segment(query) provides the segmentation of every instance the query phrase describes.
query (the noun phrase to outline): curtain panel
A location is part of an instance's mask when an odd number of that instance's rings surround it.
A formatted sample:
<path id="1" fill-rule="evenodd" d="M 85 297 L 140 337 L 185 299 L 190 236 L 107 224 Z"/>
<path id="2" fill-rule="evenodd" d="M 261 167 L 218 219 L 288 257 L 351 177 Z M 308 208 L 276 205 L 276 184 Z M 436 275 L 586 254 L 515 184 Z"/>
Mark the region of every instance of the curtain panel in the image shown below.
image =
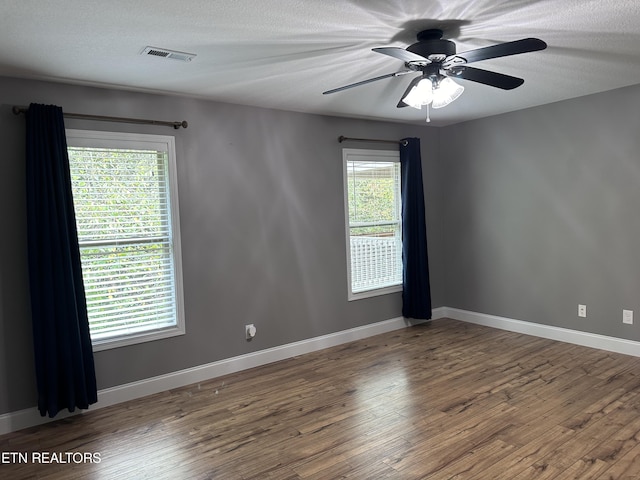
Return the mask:
<path id="1" fill-rule="evenodd" d="M 432 318 L 432 307 L 431 302 L 425 212 L 420 143 L 419 138 L 406 138 L 400 145 L 402 202 L 403 270 L 402 314 L 406 318 L 427 320 Z"/>
<path id="2" fill-rule="evenodd" d="M 38 408 L 42 416 L 54 417 L 59 411 L 65 408 L 72 412 L 77 408 L 85 409 L 97 401 L 97 392 L 94 363 L 80 259 L 71 186 L 63 113 L 60 107 L 31 104 L 26 115 L 27 223 L 29 277 L 36 377 L 38 394 Z"/>

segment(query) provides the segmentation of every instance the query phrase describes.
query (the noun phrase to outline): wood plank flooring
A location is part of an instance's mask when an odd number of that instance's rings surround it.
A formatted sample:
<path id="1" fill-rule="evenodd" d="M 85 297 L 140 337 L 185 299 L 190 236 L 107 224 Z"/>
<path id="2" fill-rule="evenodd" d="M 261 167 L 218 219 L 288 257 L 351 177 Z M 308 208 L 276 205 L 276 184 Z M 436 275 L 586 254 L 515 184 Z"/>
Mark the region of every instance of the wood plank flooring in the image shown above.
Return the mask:
<path id="1" fill-rule="evenodd" d="M 12 451 L 27 454 L 28 462 L 0 463 L 0 478 L 15 479 L 281 479 L 481 479 L 492 480 L 555 479 L 640 479 L 640 359 L 445 319 L 374 337 L 110 407 L 0 437 L 0 453 L 5 461 Z M 33 453 L 69 455 L 68 463 L 33 463 Z M 84 454 L 98 453 L 100 462 L 73 463 Z"/>

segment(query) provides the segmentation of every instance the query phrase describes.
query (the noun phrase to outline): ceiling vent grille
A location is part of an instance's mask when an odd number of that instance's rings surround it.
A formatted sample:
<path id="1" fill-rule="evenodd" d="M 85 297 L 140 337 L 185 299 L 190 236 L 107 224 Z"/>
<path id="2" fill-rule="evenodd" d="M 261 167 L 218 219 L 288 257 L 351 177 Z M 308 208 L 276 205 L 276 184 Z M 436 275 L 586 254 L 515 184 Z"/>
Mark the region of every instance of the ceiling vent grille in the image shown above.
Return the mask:
<path id="1" fill-rule="evenodd" d="M 148 46 L 143 49 L 140 55 L 147 55 L 177 60 L 185 62 L 190 62 L 196 55 L 196 54 L 174 51 L 166 49 Z"/>

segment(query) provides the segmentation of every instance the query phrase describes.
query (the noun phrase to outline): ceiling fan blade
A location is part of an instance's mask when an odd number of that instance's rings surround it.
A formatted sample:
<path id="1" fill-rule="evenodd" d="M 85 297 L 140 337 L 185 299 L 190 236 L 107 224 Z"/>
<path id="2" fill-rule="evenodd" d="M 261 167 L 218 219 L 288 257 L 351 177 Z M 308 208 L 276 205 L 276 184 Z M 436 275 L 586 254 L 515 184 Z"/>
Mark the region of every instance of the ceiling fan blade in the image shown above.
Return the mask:
<path id="1" fill-rule="evenodd" d="M 397 108 L 403 108 L 408 106 L 407 104 L 403 102 L 403 99 L 407 96 L 414 86 L 415 86 L 425 77 L 421 76 L 420 77 L 414 78 L 400 98 L 400 100 L 397 105 Z"/>
<path id="2" fill-rule="evenodd" d="M 368 79 L 351 84 L 340 87 L 323 92 L 324 95 L 334 93 L 348 89 L 359 86 L 374 82 L 380 80 L 392 77 L 396 77 L 404 75 L 408 73 L 416 73 L 410 70 L 406 70 L 408 71 L 403 71 L 391 73 Z"/>
<path id="3" fill-rule="evenodd" d="M 465 59 L 466 63 L 470 63 L 488 59 L 501 57 L 531 52 L 542 50 L 546 48 L 547 44 L 542 40 L 535 38 L 527 38 L 519 40 L 504 43 L 460 53 L 448 57 L 445 61 L 445 65 L 452 63 L 456 63 L 454 59 L 459 58 Z"/>
<path id="4" fill-rule="evenodd" d="M 380 47 L 371 49 L 375 52 L 387 55 L 401 60 L 405 62 L 411 62 L 411 61 L 432 63 L 428 59 L 422 56 L 406 50 L 402 48 L 398 47 Z"/>
<path id="5" fill-rule="evenodd" d="M 491 86 L 506 90 L 510 90 L 518 87 L 524 83 L 523 79 L 504 74 L 494 72 L 482 69 L 465 66 L 457 66 L 446 71 L 447 76 L 472 81 Z"/>

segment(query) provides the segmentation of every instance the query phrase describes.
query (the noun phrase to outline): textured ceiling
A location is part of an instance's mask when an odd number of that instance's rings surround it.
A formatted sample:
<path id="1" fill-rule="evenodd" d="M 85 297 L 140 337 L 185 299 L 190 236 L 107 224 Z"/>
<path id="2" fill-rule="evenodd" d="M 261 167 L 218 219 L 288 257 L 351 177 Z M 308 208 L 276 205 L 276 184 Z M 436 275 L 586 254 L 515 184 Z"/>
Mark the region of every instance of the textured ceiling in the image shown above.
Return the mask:
<path id="1" fill-rule="evenodd" d="M 339 0 L 173 0 L 99 1 L 87 0 L 0 0 L 0 75 L 139 90 L 176 93 L 228 102 L 296 111 L 407 122 L 424 122 L 425 112 L 409 108 L 397 109 L 396 104 L 413 75 L 391 78 L 330 95 L 321 95 L 325 90 L 403 69 L 402 61 L 370 51 L 373 47 L 390 46 L 405 47 L 415 41 L 416 32 L 428 28 L 442 28 L 446 38 L 456 41 L 458 52 L 528 37 L 538 37 L 550 45 L 544 51 L 479 62 L 473 65 L 526 79 L 524 85 L 509 92 L 460 79 L 466 90 L 456 102 L 432 113 L 432 125 L 445 125 L 640 83 L 640 7 L 637 0 Z M 197 54 L 190 63 L 139 55 L 147 45 Z"/>

